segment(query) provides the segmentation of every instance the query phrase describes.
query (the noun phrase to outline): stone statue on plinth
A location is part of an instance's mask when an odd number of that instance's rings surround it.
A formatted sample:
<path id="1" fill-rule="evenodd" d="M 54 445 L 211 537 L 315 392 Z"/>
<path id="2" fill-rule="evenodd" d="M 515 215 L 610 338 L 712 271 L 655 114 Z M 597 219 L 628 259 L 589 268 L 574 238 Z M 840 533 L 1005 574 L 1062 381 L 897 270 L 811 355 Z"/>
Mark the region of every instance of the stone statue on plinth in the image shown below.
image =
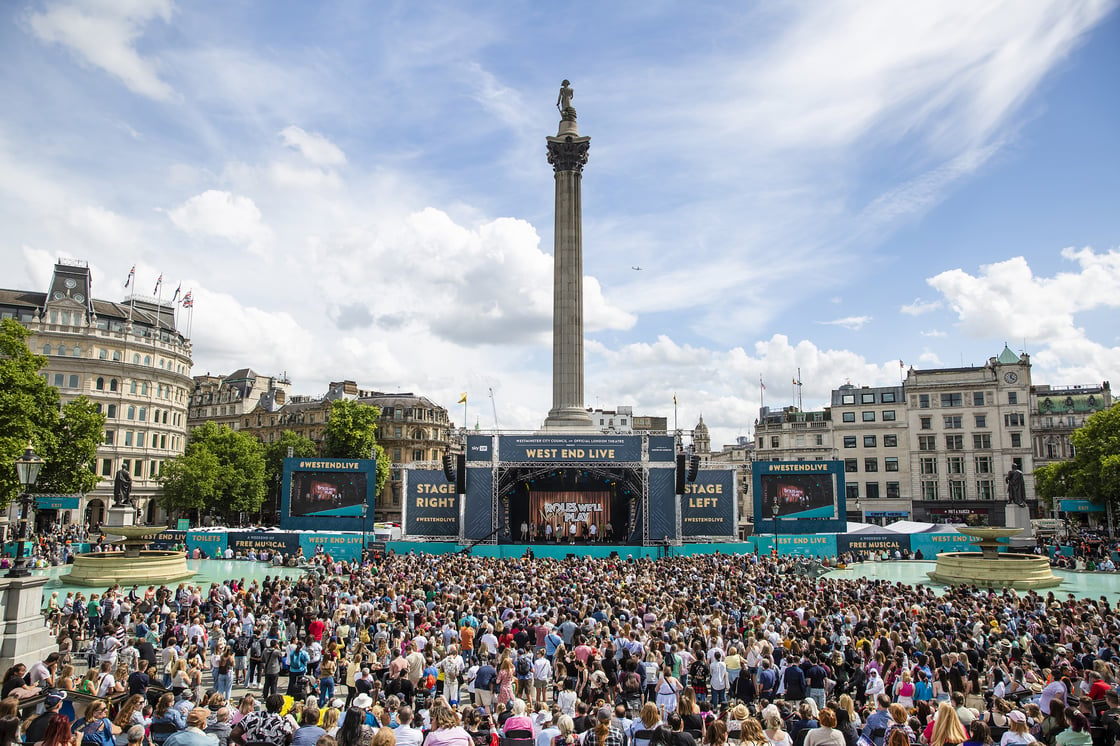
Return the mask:
<path id="1" fill-rule="evenodd" d="M 562 83 L 559 93 L 556 105 L 561 114 L 562 120 L 569 121 L 575 121 L 577 117 L 576 110 L 571 104 L 572 99 L 574 95 L 574 91 L 570 86 L 570 82 L 565 79 Z"/>
<path id="2" fill-rule="evenodd" d="M 1005 480 L 1008 490 L 1008 502 L 1012 503 L 1019 506 L 1026 506 L 1026 498 L 1024 477 L 1022 472 L 1017 465 L 1013 465 L 1011 470 L 1006 475 Z"/>
<path id="3" fill-rule="evenodd" d="M 114 506 L 132 506 L 130 495 L 132 485 L 132 479 L 127 469 L 122 466 L 115 475 L 114 482 Z"/>

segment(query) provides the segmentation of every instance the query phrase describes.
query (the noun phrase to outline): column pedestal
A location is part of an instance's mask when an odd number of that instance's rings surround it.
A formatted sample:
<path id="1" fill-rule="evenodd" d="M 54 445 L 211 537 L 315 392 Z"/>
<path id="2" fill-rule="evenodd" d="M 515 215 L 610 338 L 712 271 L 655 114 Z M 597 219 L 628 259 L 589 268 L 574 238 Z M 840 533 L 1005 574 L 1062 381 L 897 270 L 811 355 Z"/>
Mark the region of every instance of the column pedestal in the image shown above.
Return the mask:
<path id="1" fill-rule="evenodd" d="M 3 632 L 0 636 L 0 669 L 6 670 L 14 664 L 22 663 L 28 666 L 45 658 L 49 653 L 57 651 L 58 646 L 48 629 L 41 611 L 43 604 L 43 588 L 49 579 L 47 576 L 31 576 L 23 578 L 0 578 L 0 605 L 3 609 Z"/>

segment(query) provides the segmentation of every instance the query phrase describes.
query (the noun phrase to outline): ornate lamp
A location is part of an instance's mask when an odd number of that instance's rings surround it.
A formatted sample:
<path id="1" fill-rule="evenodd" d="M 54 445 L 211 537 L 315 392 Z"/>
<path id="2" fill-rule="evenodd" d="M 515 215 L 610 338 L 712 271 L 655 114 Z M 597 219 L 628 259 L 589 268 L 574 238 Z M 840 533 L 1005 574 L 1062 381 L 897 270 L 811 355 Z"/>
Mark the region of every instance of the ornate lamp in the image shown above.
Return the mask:
<path id="1" fill-rule="evenodd" d="M 29 443 L 23 454 L 14 461 L 19 482 L 23 491 L 21 497 L 21 514 L 19 530 L 17 541 L 17 551 L 14 564 L 5 577 L 12 578 L 30 577 L 30 572 L 26 566 L 27 560 L 25 556 L 25 543 L 28 538 L 28 516 L 31 505 L 31 496 L 30 489 L 36 482 L 44 462 L 41 458 L 37 456 Z"/>

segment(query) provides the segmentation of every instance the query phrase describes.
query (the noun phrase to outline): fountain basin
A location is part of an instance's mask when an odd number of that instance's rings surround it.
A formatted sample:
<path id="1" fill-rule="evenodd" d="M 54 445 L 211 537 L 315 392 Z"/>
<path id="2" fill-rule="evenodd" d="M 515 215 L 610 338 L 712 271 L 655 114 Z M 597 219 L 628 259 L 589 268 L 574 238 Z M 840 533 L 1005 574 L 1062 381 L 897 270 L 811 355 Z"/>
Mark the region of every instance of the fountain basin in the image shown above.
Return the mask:
<path id="1" fill-rule="evenodd" d="M 973 537 L 981 552 L 946 552 L 937 554 L 935 570 L 927 573 L 932 582 L 944 585 L 972 585 L 988 588 L 1008 588 L 1016 590 L 1042 589 L 1056 587 L 1062 583 L 1062 579 L 1052 573 L 1047 556 L 1000 551 L 1000 539 L 1006 539 L 1021 533 L 1022 529 L 1010 528 L 973 527 L 960 529 L 960 533 Z"/>
<path id="2" fill-rule="evenodd" d="M 149 538 L 165 530 L 167 526 L 106 526 L 107 535 L 123 536 L 122 550 L 106 552 L 78 554 L 67 577 L 69 583 L 82 586 L 141 585 L 165 584 L 189 578 L 196 574 L 186 565 L 186 552 L 178 551 L 144 549 Z"/>

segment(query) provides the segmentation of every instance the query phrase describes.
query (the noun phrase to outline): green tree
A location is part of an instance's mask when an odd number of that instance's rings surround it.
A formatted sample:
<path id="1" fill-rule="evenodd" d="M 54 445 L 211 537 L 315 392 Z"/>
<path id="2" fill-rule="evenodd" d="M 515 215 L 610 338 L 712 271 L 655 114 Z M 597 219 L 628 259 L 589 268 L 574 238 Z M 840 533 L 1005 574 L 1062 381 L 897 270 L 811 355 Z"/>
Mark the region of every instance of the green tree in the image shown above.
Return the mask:
<path id="1" fill-rule="evenodd" d="M 266 494 L 264 448 L 253 436 L 208 422 L 192 431 L 183 456 L 166 462 L 163 483 L 165 487 L 164 506 L 170 509 L 183 505 L 181 509 L 210 510 L 228 517 L 239 512 L 258 512 Z M 210 475 L 197 485 L 187 484 L 189 480 L 201 477 L 206 473 Z M 172 496 L 167 495 L 168 485 L 172 487 Z"/>
<path id="2" fill-rule="evenodd" d="M 264 454 L 266 465 L 266 477 L 269 483 L 274 483 L 277 477 L 283 474 L 283 460 L 288 456 L 288 448 L 292 449 L 293 457 L 298 458 L 312 457 L 318 455 L 318 447 L 313 441 L 290 430 L 284 430 L 279 438 L 264 447 Z"/>
<path id="3" fill-rule="evenodd" d="M 1108 409 L 1094 414 L 1087 419 L 1084 425 L 1073 433 L 1071 438 L 1075 449 L 1075 458 L 1069 461 L 1047 465 L 1036 470 L 1036 490 L 1039 495 L 1051 501 L 1059 497 L 1076 497 L 1087 498 L 1098 503 L 1111 503 L 1114 509 L 1120 507 L 1120 403 Z"/>
<path id="4" fill-rule="evenodd" d="M 345 399 L 333 401 L 324 434 L 322 455 L 326 457 L 358 459 L 376 458 L 376 495 L 380 495 L 389 478 L 391 462 L 384 450 L 376 441 L 381 411 L 379 407 Z"/>
<path id="5" fill-rule="evenodd" d="M 13 462 L 30 442 L 46 463 L 35 487 L 37 491 L 77 492 L 91 489 L 98 481 L 91 468 L 105 419 L 88 400 L 79 397 L 61 408 L 58 390 L 50 386 L 39 371 L 47 365 L 47 357 L 33 354 L 26 344 L 32 333 L 13 319 L 0 320 L 0 508 L 8 505 L 21 491 Z"/>

